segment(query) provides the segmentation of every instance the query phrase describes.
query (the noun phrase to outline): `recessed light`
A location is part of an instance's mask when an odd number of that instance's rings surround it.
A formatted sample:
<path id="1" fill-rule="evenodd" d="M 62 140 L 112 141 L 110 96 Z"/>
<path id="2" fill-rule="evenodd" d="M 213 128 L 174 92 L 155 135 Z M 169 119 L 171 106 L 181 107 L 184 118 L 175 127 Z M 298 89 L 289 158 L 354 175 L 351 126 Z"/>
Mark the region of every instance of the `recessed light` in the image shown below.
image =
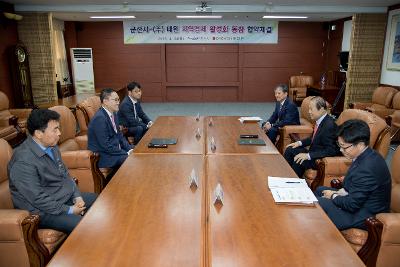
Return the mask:
<path id="1" fill-rule="evenodd" d="M 277 16 L 270 15 L 266 15 L 262 17 L 265 18 L 280 19 L 306 19 L 309 17 L 305 16 L 281 16 L 275 15 Z"/>
<path id="2" fill-rule="evenodd" d="M 95 19 L 132 19 L 137 17 L 133 16 L 130 16 L 124 15 L 126 16 L 90 16 L 90 18 Z"/>
<path id="3" fill-rule="evenodd" d="M 222 15 L 177 15 L 176 18 L 181 19 L 221 19 L 222 17 Z"/>

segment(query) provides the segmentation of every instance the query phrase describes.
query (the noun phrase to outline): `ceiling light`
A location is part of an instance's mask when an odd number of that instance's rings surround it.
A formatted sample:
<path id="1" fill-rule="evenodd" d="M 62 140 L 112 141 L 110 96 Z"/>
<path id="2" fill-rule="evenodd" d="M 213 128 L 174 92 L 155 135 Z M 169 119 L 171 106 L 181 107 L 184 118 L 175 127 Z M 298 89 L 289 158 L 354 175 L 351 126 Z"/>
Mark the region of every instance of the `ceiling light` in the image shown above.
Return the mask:
<path id="1" fill-rule="evenodd" d="M 221 19 L 222 17 L 222 15 L 177 15 L 176 18 L 181 19 Z"/>
<path id="2" fill-rule="evenodd" d="M 270 15 L 266 15 L 264 16 L 263 17 L 263 18 L 276 19 L 306 19 L 309 17 L 305 16 L 276 16 Z"/>
<path id="3" fill-rule="evenodd" d="M 90 16 L 90 18 L 95 19 L 132 19 L 137 17 L 133 16 L 130 16 L 124 15 L 126 16 Z"/>

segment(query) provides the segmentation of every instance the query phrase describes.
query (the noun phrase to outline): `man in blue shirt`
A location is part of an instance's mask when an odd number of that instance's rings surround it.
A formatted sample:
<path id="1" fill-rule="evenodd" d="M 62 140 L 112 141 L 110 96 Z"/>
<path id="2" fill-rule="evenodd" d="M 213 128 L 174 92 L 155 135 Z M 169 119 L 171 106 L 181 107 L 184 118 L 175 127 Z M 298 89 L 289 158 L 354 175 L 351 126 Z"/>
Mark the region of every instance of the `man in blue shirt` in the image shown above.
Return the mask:
<path id="1" fill-rule="evenodd" d="M 38 109 L 32 111 L 27 121 L 27 128 L 30 134 L 23 144 L 16 148 L 8 166 L 9 181 L 9 185 L 14 206 L 19 209 L 27 210 L 32 213 L 40 215 L 40 220 L 39 227 L 55 229 L 66 233 L 70 233 L 80 221 L 84 212 L 91 207 L 97 196 L 95 193 L 81 193 L 69 173 L 61 158 L 60 152 L 57 146 L 60 136 L 59 120 L 60 116 L 57 112 L 45 109 Z"/>

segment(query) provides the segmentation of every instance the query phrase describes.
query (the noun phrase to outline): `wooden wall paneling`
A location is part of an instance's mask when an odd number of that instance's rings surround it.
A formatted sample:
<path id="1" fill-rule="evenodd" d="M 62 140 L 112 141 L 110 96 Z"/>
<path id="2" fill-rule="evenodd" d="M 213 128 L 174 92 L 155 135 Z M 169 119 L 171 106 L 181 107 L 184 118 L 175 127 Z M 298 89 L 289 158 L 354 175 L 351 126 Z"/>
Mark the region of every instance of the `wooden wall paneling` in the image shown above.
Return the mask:
<path id="1" fill-rule="evenodd" d="M 166 89 L 166 101 L 169 102 L 203 102 L 203 87 L 201 86 L 167 86 Z"/>
<path id="2" fill-rule="evenodd" d="M 238 48 L 239 48 L 238 55 L 238 71 L 237 69 L 238 75 L 239 84 L 238 89 L 238 99 L 239 101 L 243 101 L 244 91 L 243 79 L 243 75 L 244 67 L 243 69 L 244 61 L 244 50 L 245 46 L 241 45 L 239 45 Z"/>
<path id="3" fill-rule="evenodd" d="M 280 83 L 288 83 L 289 77 L 295 74 L 305 73 L 313 76 L 318 81 L 325 64 L 325 52 L 324 41 L 326 44 L 327 32 L 323 27 L 323 23 L 279 22 L 279 31 L 278 44 L 242 45 L 244 53 L 243 58 L 243 67 L 242 71 L 243 79 L 243 92 L 242 101 L 274 101 L 274 95 L 273 91 L 276 85 Z"/>
<path id="4" fill-rule="evenodd" d="M 10 65 L 9 56 L 6 50 L 13 45 L 17 44 L 18 39 L 17 24 L 15 20 L 10 20 L 3 18 L 5 19 L 0 21 L 0 34 L 1 38 L 0 47 L 0 91 L 4 92 L 7 96 L 10 102 L 10 107 L 14 107 L 14 97 L 12 80 L 10 70 Z"/>
<path id="5" fill-rule="evenodd" d="M 239 100 L 238 95 L 238 87 L 229 87 L 219 86 L 217 87 L 203 87 L 203 101 L 208 102 L 236 102 Z"/>
<path id="6" fill-rule="evenodd" d="M 166 93 L 167 95 L 166 86 L 167 79 L 166 72 L 166 46 L 164 43 L 160 48 L 160 52 L 161 70 L 161 101 L 164 102 L 166 101 Z"/>
<path id="7" fill-rule="evenodd" d="M 77 33 L 78 47 L 89 47 L 93 48 L 93 53 L 95 80 L 96 87 L 104 88 L 105 87 L 119 88 L 134 80 L 140 83 L 146 92 L 143 96 L 143 101 L 163 101 L 162 89 L 163 73 L 166 73 L 162 69 L 163 45 L 157 44 L 135 45 L 125 45 L 123 42 L 123 31 L 122 22 L 87 22 L 81 23 L 80 29 Z"/>

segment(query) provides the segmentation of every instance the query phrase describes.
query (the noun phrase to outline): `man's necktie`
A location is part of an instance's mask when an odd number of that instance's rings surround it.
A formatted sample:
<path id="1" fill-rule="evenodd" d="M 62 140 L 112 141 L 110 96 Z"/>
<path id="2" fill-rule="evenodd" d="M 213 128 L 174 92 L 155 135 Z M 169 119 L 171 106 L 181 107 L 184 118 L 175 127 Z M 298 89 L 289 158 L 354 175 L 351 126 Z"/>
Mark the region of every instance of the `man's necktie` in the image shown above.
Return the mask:
<path id="1" fill-rule="evenodd" d="M 53 151 L 51 147 L 47 147 L 44 151 L 53 161 L 55 160 L 54 157 Z"/>
<path id="2" fill-rule="evenodd" d="M 136 120 L 137 118 L 136 105 L 136 103 L 134 103 L 133 107 L 134 105 L 134 114 Z"/>
<path id="3" fill-rule="evenodd" d="M 314 138 L 318 129 L 318 124 L 316 124 L 315 123 L 312 137 L 312 142 Z"/>
<path id="4" fill-rule="evenodd" d="M 110 118 L 115 132 L 117 132 L 117 130 L 113 115 L 111 113 Z"/>

